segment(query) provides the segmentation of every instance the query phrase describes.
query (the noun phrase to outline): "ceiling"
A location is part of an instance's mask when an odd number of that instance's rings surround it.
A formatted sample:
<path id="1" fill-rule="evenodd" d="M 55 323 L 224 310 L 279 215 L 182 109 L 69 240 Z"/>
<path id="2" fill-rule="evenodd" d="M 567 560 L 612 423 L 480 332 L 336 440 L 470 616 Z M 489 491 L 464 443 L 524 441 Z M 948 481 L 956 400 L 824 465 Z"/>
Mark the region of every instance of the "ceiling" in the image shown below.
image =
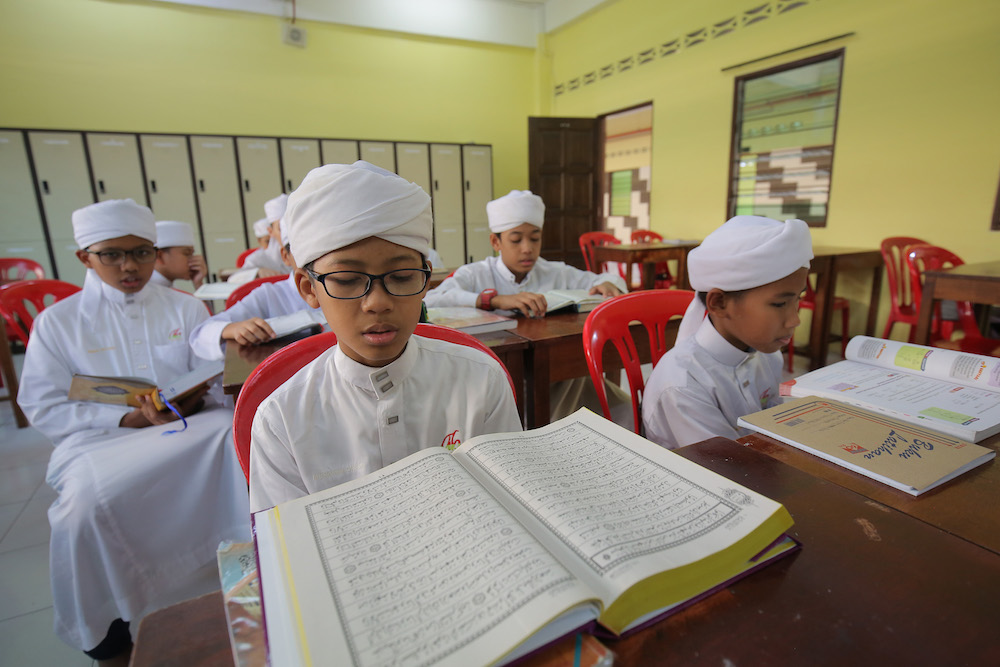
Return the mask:
<path id="1" fill-rule="evenodd" d="M 155 0 L 164 3 L 203 6 L 217 9 L 264 14 L 291 19 L 293 11 L 298 19 L 318 21 L 430 36 L 485 42 L 531 48 L 536 47 L 539 34 L 551 32 L 595 8 L 617 0 Z"/>

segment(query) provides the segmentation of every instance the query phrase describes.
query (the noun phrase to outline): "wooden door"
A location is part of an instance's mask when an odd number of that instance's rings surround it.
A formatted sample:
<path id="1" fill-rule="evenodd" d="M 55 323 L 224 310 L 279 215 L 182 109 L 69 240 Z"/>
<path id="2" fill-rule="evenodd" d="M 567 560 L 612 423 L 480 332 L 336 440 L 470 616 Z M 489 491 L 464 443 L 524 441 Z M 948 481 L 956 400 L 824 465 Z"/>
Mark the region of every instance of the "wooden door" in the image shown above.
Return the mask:
<path id="1" fill-rule="evenodd" d="M 585 267 L 578 240 L 582 233 L 598 229 L 599 215 L 597 177 L 600 166 L 598 154 L 600 121 L 593 118 L 555 118 L 529 117 L 529 190 L 543 198 L 546 207 L 541 254 L 546 259 L 565 262 L 579 268 Z"/>

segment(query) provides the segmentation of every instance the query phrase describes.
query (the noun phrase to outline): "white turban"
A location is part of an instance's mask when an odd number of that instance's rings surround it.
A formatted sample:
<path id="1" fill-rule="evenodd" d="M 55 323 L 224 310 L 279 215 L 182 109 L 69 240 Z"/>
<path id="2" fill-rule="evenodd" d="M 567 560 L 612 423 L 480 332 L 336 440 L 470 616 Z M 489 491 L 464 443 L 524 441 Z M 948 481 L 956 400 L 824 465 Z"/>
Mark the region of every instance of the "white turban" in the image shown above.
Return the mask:
<path id="1" fill-rule="evenodd" d="M 270 224 L 266 217 L 258 220 L 253 224 L 253 228 L 255 237 L 260 238 L 260 237 L 269 236 L 269 228 Z"/>
<path id="2" fill-rule="evenodd" d="M 409 182 L 397 175 L 364 161 L 358 161 L 351 165 L 329 164 L 311 170 L 296 190 L 290 195 L 282 226 L 286 227 L 292 254 L 300 267 L 328 253 L 373 236 L 413 249 L 427 257 L 433 227 L 430 198 L 420 186 Z"/>
<path id="3" fill-rule="evenodd" d="M 782 222 L 765 217 L 744 215 L 733 217 L 706 237 L 699 246 L 690 251 L 687 261 L 689 281 L 693 289 L 699 292 L 707 292 L 714 288 L 729 292 L 749 289 L 765 285 L 786 277 L 803 267 L 808 268 L 813 255 L 809 227 L 804 221 L 795 219 Z M 677 343 L 697 331 L 705 314 L 705 307 L 696 296 L 686 312 L 677 336 Z"/>
<path id="4" fill-rule="evenodd" d="M 72 212 L 72 224 L 76 243 L 83 249 L 102 241 L 132 235 L 146 239 L 154 245 L 157 237 L 155 219 L 149 208 L 138 204 L 130 198 L 123 200 L 109 200 L 87 206 Z"/>
<path id="5" fill-rule="evenodd" d="M 266 220 L 270 223 L 280 220 L 286 209 L 288 198 L 287 194 L 282 194 L 265 202 L 264 207 L 265 208 Z"/>
<path id="6" fill-rule="evenodd" d="M 181 246 L 188 246 L 193 247 L 195 243 L 193 230 L 190 224 L 184 222 L 172 221 L 156 221 L 156 248 L 165 248 Z"/>
<path id="7" fill-rule="evenodd" d="M 279 223 L 279 228 L 281 244 L 282 247 L 288 246 L 290 242 L 287 229 L 288 229 L 288 225 L 284 222 L 283 218 Z"/>
<path id="8" fill-rule="evenodd" d="M 543 200 L 538 196 L 527 190 L 521 191 L 513 189 L 510 193 L 487 203 L 486 209 L 491 232 L 498 234 L 517 227 L 526 222 L 541 228 L 543 227 L 545 206 Z"/>

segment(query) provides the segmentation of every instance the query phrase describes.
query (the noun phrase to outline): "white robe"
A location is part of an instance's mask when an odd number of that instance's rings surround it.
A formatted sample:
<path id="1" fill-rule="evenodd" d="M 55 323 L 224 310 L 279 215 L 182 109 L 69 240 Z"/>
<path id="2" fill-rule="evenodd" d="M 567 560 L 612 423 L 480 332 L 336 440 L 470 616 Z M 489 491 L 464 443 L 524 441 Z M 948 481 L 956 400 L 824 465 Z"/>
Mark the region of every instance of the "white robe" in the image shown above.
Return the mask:
<path id="1" fill-rule="evenodd" d="M 88 271 L 83 291 L 45 309 L 37 317 L 26 353 L 18 401 L 34 427 L 50 438 L 55 446 L 45 479 L 59 494 L 48 513 L 51 526 L 50 571 L 56 634 L 68 645 L 90 651 L 104 638 L 114 618 L 135 621 L 152 610 L 218 587 L 218 579 L 205 579 L 205 568 L 213 563 L 220 540 L 250 540 L 247 489 L 232 445 L 232 409 L 211 407 L 189 417 L 187 430 L 164 436 L 165 431 L 182 428 L 181 421 L 139 429 L 118 427 L 128 407 L 67 400 L 69 386 L 74 373 L 143 377 L 163 383 L 200 364 L 187 345 L 188 333 L 208 316 L 205 307 L 191 296 L 153 284 L 129 296 L 103 283 L 92 271 Z"/>
<path id="2" fill-rule="evenodd" d="M 623 292 L 628 291 L 625 282 L 617 273 L 596 274 L 562 263 L 538 258 L 536 264 L 520 283 L 516 282 L 514 275 L 498 256 L 487 258 L 458 268 L 453 275 L 425 295 L 424 301 L 428 307 L 474 307 L 478 296 L 484 290 L 489 288 L 496 289 L 499 295 L 511 295 L 523 292 L 542 293 L 555 289 L 587 289 L 604 282 L 611 282 Z M 510 314 L 510 311 L 497 310 L 501 314 Z"/>
<path id="3" fill-rule="evenodd" d="M 270 269 L 282 273 L 289 273 L 292 269 L 283 263 L 281 256 L 281 243 L 271 238 L 268 247 L 248 255 L 245 260 L 242 269 L 261 268 Z"/>
<path id="4" fill-rule="evenodd" d="M 350 359 L 335 345 L 294 375 L 261 403 L 253 420 L 250 455 L 251 509 L 256 511 L 363 476 L 426 447 L 456 445 L 480 434 L 521 431 L 520 419 L 506 373 L 497 361 L 475 348 L 412 335 L 399 359 L 384 367 L 368 367 Z"/>
<path id="5" fill-rule="evenodd" d="M 158 271 L 154 270 L 154 271 L 150 279 L 149 283 L 171 288 L 173 287 L 173 281 L 169 279 Z"/>
<path id="6" fill-rule="evenodd" d="M 783 362 L 781 353 L 744 352 L 726 341 L 706 316 L 695 334 L 668 351 L 655 367 L 646 385 L 642 402 L 642 416 L 646 437 L 671 450 L 717 436 L 735 439 L 751 432 L 736 425 L 738 417 L 780 404 L 779 389 Z"/>
<path id="7" fill-rule="evenodd" d="M 292 274 L 288 279 L 272 283 L 263 283 L 230 308 L 215 315 L 198 325 L 191 334 L 190 344 L 195 353 L 201 358 L 211 360 L 224 358 L 225 348 L 221 338 L 222 330 L 231 323 L 243 321 L 253 317 L 268 318 L 290 314 L 310 307 L 302 298 L 298 291 Z"/>

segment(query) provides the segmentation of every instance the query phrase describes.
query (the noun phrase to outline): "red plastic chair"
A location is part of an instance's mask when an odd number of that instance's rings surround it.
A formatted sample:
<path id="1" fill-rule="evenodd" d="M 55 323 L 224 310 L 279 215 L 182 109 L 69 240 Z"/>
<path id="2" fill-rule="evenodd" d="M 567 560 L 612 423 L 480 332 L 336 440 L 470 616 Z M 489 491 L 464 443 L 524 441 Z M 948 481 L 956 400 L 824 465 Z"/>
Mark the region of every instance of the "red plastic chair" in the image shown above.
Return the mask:
<path id="1" fill-rule="evenodd" d="M 233 436 L 238 459 L 249 484 L 249 460 L 252 420 L 261 402 L 300 369 L 336 343 L 335 333 L 325 332 L 293 343 L 277 351 L 262 362 L 251 372 L 241 389 L 235 406 Z M 473 336 L 457 330 L 430 324 L 417 324 L 415 335 L 452 342 L 480 350 L 497 360 L 506 373 L 513 393 L 514 384 L 509 372 L 493 351 Z"/>
<path id="2" fill-rule="evenodd" d="M 832 308 L 834 312 L 841 311 L 842 326 L 841 333 L 842 353 L 842 357 L 846 356 L 846 347 L 848 342 L 850 317 L 849 312 L 849 302 L 846 298 L 840 297 L 834 297 L 833 307 Z M 812 287 L 810 278 L 808 276 L 804 295 L 799 302 L 799 309 L 805 308 L 815 312 L 815 293 Z M 787 347 L 787 363 L 789 372 L 793 372 L 794 348 L 794 333 Z"/>
<path id="3" fill-rule="evenodd" d="M 932 323 L 932 335 L 937 334 L 940 338 L 931 341 L 931 345 L 939 347 L 957 348 L 964 352 L 991 355 L 1000 347 L 1000 340 L 984 337 L 979 329 L 972 304 L 967 301 L 956 301 L 958 315 L 957 326 L 963 333 L 963 337 L 955 342 L 951 340 L 955 328 L 953 322 L 941 319 L 940 310 L 940 303 L 935 304 L 935 311 Z M 925 244 L 908 246 L 905 259 L 910 278 L 914 307 L 919 312 L 922 298 L 923 270 L 937 270 L 961 266 L 965 263 L 960 257 L 941 247 Z"/>
<path id="4" fill-rule="evenodd" d="M 288 275 L 278 275 L 259 278 L 257 278 L 237 287 L 229 296 L 226 300 L 224 309 L 228 309 L 245 297 L 256 288 L 266 283 L 270 283 L 279 282 L 288 278 Z"/>
<path id="5" fill-rule="evenodd" d="M 0 258 L 0 285 L 28 279 L 28 274 L 34 274 L 34 280 L 45 280 L 45 275 L 44 270 L 40 264 L 34 260 L 26 258 Z"/>
<path id="6" fill-rule="evenodd" d="M 629 293 L 603 302 L 590 312 L 585 322 L 583 332 L 583 346 L 590 376 L 598 396 L 605 418 L 612 419 L 604 382 L 604 367 L 603 352 L 605 344 L 610 340 L 617 351 L 625 370 L 631 394 L 635 432 L 641 434 L 641 396 L 644 390 L 641 364 L 629 324 L 637 321 L 644 326 L 649 337 L 652 362 L 654 367 L 671 346 L 667 344 L 667 324 L 673 317 L 682 317 L 695 295 L 693 291 L 672 289 L 668 290 L 651 290 Z"/>
<path id="7" fill-rule="evenodd" d="M 598 268 L 594 268 L 596 264 L 593 259 L 592 247 L 599 245 L 616 245 L 621 243 L 615 236 L 609 233 L 596 231 L 597 232 L 587 232 L 579 236 L 579 244 L 587 270 L 598 274 L 606 271 L 606 263 L 602 263 L 602 267 Z M 618 269 L 624 278 L 624 269 Z"/>
<path id="8" fill-rule="evenodd" d="M 250 248 L 242 252 L 237 258 L 236 263 L 237 268 L 241 268 L 243 267 L 248 256 L 260 249 L 259 246 L 255 248 Z"/>
<path id="9" fill-rule="evenodd" d="M 905 249 L 911 245 L 927 245 L 926 241 L 913 237 L 890 237 L 883 240 L 880 247 L 884 262 L 890 298 L 890 310 L 882 338 L 889 339 L 893 325 L 897 322 L 910 325 L 909 342 L 913 341 L 916 329 L 918 308 L 914 306 L 908 271 L 906 266 Z"/>
<path id="10" fill-rule="evenodd" d="M 667 262 L 657 262 L 654 267 L 655 278 L 654 289 L 668 289 L 673 286 L 675 282 L 673 278 Z M 632 230 L 630 239 L 632 243 L 644 243 L 659 242 L 663 241 L 663 236 L 650 230 L 641 229 Z"/>
<path id="11" fill-rule="evenodd" d="M 48 306 L 80 291 L 81 287 L 73 284 L 57 280 L 46 279 L 21 281 L 5 285 L 0 288 L 0 312 L 3 316 L 8 333 L 23 344 L 27 345 L 35 316 Z"/>

